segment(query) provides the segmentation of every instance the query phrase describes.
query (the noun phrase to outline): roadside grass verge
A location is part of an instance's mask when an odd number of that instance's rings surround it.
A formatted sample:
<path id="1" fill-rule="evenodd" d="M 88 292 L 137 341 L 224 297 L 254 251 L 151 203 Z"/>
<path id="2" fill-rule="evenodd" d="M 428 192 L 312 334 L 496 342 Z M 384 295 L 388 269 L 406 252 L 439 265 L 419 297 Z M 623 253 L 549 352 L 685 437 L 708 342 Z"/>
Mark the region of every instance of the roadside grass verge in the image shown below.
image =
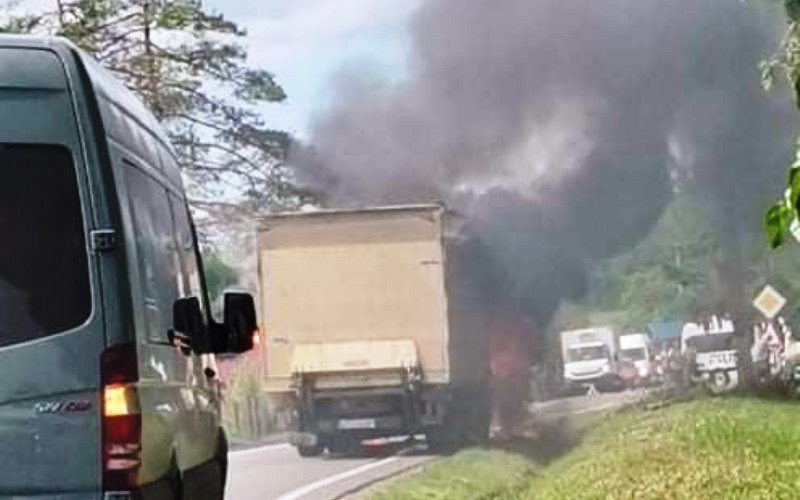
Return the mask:
<path id="1" fill-rule="evenodd" d="M 673 404 L 654 411 L 629 410 L 619 413 L 589 434 L 579 448 L 538 472 L 521 495 L 509 498 L 678 498 L 693 499 L 710 498 L 757 499 L 796 498 L 800 487 L 800 407 L 790 402 L 741 397 L 706 398 L 691 402 Z"/>
<path id="2" fill-rule="evenodd" d="M 535 455 L 536 440 L 527 447 L 510 447 L 505 450 L 469 450 L 435 463 L 417 474 L 404 477 L 374 492 L 371 498 L 382 500 L 428 498 L 482 499 L 605 499 L 609 498 L 680 499 L 767 499 L 798 498 L 800 490 L 800 405 L 790 402 L 739 396 L 670 403 L 650 408 L 634 407 L 603 417 L 584 421 L 584 432 L 573 443 L 575 447 L 554 458 Z"/>
<path id="3" fill-rule="evenodd" d="M 521 488 L 527 484 L 527 480 L 533 472 L 532 463 L 522 455 L 501 450 L 471 449 L 460 452 L 451 457 L 426 465 L 421 473 L 402 477 L 374 490 L 369 498 L 373 500 L 396 500 L 483 499 L 494 498 L 511 493 L 515 485 Z"/>
<path id="4" fill-rule="evenodd" d="M 588 413 L 576 416 L 569 421 L 562 418 L 544 423 L 538 427 L 538 434 L 534 438 L 500 442 L 489 448 L 474 448 L 462 451 L 450 457 L 426 464 L 419 473 L 402 476 L 381 484 L 367 492 L 365 496 L 371 500 L 485 499 L 508 498 L 524 492 L 535 473 L 537 465 L 546 464 L 576 446 L 583 432 L 605 418 L 603 414 Z"/>

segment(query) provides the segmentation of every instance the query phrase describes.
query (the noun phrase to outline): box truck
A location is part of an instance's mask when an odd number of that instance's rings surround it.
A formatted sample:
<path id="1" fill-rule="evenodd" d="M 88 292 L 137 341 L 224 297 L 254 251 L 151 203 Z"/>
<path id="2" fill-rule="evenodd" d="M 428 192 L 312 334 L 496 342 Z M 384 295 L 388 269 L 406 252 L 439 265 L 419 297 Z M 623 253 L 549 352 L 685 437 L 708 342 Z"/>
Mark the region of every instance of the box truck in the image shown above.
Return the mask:
<path id="1" fill-rule="evenodd" d="M 568 387 L 593 386 L 599 388 L 618 387 L 620 383 L 617 367 L 618 355 L 618 342 L 613 330 L 608 327 L 595 327 L 561 332 L 561 338 L 562 356 L 565 381 Z"/>
<path id="2" fill-rule="evenodd" d="M 458 274 L 459 239 L 445 234 L 446 210 L 438 204 L 343 210 L 322 210 L 269 216 L 260 222 L 257 241 L 261 299 L 264 324 L 267 389 L 273 402 L 282 401 L 297 415 L 297 428 L 291 439 L 303 457 L 352 449 L 368 439 L 423 433 L 434 448 L 487 437 L 490 412 L 488 398 L 488 320 L 482 312 L 481 287 L 468 282 L 470 276 Z"/>

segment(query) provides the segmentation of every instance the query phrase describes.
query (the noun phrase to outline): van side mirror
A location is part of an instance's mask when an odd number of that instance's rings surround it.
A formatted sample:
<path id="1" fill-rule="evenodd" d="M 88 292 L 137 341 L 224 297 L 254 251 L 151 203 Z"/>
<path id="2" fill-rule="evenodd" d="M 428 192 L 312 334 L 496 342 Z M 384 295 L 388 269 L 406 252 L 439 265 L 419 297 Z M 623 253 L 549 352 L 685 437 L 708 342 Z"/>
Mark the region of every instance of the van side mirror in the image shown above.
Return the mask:
<path id="1" fill-rule="evenodd" d="M 180 346 L 186 355 L 189 348 L 200 354 L 208 352 L 208 334 L 199 300 L 197 297 L 185 297 L 175 301 L 173 305 L 173 327 L 168 333 L 169 340 L 171 344 Z"/>
<path id="2" fill-rule="evenodd" d="M 251 350 L 254 346 L 254 337 L 257 333 L 257 323 L 254 300 L 251 294 L 245 293 L 225 293 L 224 298 L 224 306 L 222 330 L 226 341 L 221 352 L 242 353 Z"/>

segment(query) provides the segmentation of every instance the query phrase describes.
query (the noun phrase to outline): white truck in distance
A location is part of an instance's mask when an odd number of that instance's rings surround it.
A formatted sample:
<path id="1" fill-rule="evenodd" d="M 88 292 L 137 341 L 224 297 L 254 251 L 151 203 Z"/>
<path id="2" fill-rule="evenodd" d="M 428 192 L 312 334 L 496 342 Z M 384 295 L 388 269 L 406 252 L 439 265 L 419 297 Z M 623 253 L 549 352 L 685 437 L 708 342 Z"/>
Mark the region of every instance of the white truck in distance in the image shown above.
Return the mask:
<path id="1" fill-rule="evenodd" d="M 620 381 L 617 370 L 617 356 L 618 350 L 617 339 L 612 329 L 608 327 L 595 327 L 561 332 L 561 338 L 562 356 L 565 381 L 568 387 L 588 387 L 593 386 L 602 388 L 619 387 Z"/>
<path id="2" fill-rule="evenodd" d="M 642 333 L 632 333 L 619 336 L 620 359 L 632 362 L 636 370 L 636 382 L 639 384 L 645 384 L 651 374 L 650 355 L 647 336 Z"/>

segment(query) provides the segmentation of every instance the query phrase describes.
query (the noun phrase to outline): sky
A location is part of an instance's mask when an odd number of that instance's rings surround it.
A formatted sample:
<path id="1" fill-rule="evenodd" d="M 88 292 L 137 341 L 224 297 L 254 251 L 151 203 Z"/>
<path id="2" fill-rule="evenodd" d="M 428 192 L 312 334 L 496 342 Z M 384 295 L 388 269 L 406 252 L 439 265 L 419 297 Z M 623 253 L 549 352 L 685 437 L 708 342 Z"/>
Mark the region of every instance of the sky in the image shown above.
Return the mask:
<path id="1" fill-rule="evenodd" d="M 249 64 L 272 72 L 287 93 L 287 100 L 283 103 L 265 105 L 261 108 L 266 124 L 272 128 L 287 131 L 301 139 L 307 139 L 313 119 L 324 110 L 332 95 L 334 77 L 346 68 L 366 68 L 390 80 L 403 78 L 406 72 L 410 41 L 408 30 L 409 18 L 422 0 L 213 0 L 207 3 L 211 10 L 224 14 L 247 29 L 248 33 L 245 45 L 248 49 Z"/>
<path id="2" fill-rule="evenodd" d="M 364 68 L 392 81 L 405 76 L 410 45 L 408 26 L 410 17 L 423 0 L 206 0 L 205 4 L 210 11 L 223 14 L 247 29 L 248 35 L 244 41 L 248 51 L 248 65 L 271 71 L 288 96 L 284 103 L 266 105 L 261 108 L 266 125 L 274 129 L 287 131 L 302 140 L 307 138 L 314 117 L 322 112 L 330 99 L 337 74 L 347 68 Z M 0 6 L 7 7 L 11 5 L 13 10 L 35 12 L 52 8 L 56 0 L 0 0 Z"/>

